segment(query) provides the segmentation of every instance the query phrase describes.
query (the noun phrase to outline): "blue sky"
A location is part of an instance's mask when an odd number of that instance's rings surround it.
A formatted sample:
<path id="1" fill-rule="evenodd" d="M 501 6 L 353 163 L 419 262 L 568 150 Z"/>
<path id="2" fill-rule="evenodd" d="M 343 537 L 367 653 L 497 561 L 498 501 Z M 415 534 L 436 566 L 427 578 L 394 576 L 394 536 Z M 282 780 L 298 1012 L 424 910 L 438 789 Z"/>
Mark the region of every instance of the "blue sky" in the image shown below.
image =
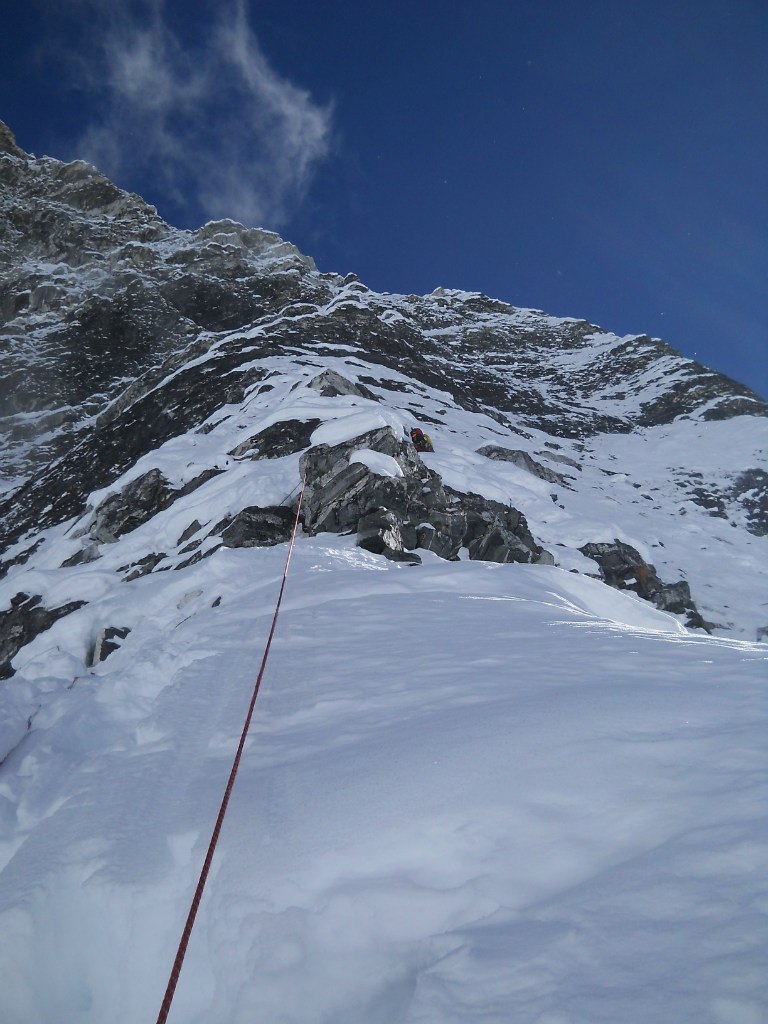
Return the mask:
<path id="1" fill-rule="evenodd" d="M 618 333 L 649 333 L 768 396 L 768 71 L 768 6 L 753 1 L 561 0 L 330 3 L 293 0 L 34 0 L 5 9 L 0 51 L 0 118 L 9 123 L 23 147 L 39 155 L 91 159 L 123 187 L 139 192 L 171 223 L 187 228 L 224 215 L 280 231 L 327 270 L 354 271 L 374 289 L 422 293 L 439 285 L 471 289 L 559 315 L 582 317 Z"/>

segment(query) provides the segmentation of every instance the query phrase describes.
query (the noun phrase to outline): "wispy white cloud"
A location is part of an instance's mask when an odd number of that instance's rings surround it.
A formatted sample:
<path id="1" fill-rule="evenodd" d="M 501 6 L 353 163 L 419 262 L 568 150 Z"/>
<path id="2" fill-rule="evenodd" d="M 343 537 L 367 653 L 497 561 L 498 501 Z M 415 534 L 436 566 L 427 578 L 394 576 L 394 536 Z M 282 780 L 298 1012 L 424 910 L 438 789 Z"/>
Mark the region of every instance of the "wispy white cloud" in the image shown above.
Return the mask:
<path id="1" fill-rule="evenodd" d="M 281 226 L 301 202 L 318 166 L 329 153 L 333 118 L 331 107 L 318 104 L 307 91 L 277 74 L 264 54 L 250 25 L 244 0 L 228 0 L 217 5 L 214 23 L 204 42 L 191 46 L 172 31 L 163 0 L 103 4 L 101 0 L 90 0 L 97 32 L 96 56 L 84 83 L 95 112 L 78 143 L 78 153 L 124 184 L 140 179 L 155 181 L 157 189 L 193 215 L 203 218 L 233 217 L 249 225 Z"/>

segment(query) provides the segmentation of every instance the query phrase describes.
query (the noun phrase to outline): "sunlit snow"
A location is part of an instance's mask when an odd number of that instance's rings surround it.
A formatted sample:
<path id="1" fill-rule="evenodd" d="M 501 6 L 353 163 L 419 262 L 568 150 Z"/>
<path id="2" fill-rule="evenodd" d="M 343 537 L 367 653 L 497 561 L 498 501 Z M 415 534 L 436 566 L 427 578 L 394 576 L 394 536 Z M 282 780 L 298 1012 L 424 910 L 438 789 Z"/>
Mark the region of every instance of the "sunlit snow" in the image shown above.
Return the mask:
<path id="1" fill-rule="evenodd" d="M 738 576 L 763 558 L 761 542 L 692 506 L 677 516 L 673 475 L 694 458 L 716 473 L 747 418 L 600 437 L 598 455 L 565 441 L 547 464 L 569 476 L 566 489 L 476 452 L 485 443 L 522 447 L 545 463 L 546 434 L 517 435 L 487 416 L 451 407 L 449 395 L 422 386 L 384 406 L 363 398 L 322 398 L 306 385 L 321 365 L 356 376 L 344 359 L 271 357 L 271 391 L 227 408 L 207 432 L 187 433 L 146 456 L 90 504 L 155 466 L 177 485 L 212 467 L 225 470 L 87 562 L 61 572 L 61 562 L 78 551 L 90 514 L 51 530 L 27 564 L 0 583 L 4 607 L 23 582 L 50 607 L 73 599 L 89 601 L 24 647 L 0 693 L 0 1018 L 10 1024 L 134 1024 L 155 1019 L 224 788 L 272 617 L 286 547 L 225 549 L 179 571 L 178 539 L 194 520 L 204 529 L 248 506 L 280 503 L 298 488 L 298 456 L 241 462 L 229 454 L 239 442 L 275 420 L 322 418 L 312 443 L 339 443 L 383 424 L 402 431 L 424 415 L 437 450 L 423 458 L 450 485 L 518 506 L 559 566 L 445 562 L 425 550 L 420 567 L 394 563 L 356 547 L 353 537 L 299 535 L 270 662 L 223 833 L 169 1020 L 181 1024 L 510 1024 L 761 1023 L 768 1003 L 766 664 L 766 645 L 688 632 L 675 617 L 585 575 L 597 567 L 576 549 L 590 539 L 627 539 L 672 580 L 683 563 L 702 607 L 729 605 L 735 622 L 758 623 L 765 612 Z M 89 670 L 86 654 L 103 625 L 132 630 L 107 661 Z M 152 573 L 125 583 L 118 571 L 150 552 L 168 552 Z M 396 474 L 396 461 L 364 448 L 351 457 L 377 473 Z"/>
<path id="2" fill-rule="evenodd" d="M 765 989 L 766 913 L 760 880 L 766 859 L 765 653 L 762 646 L 690 635 L 668 616 L 591 580 L 548 567 L 442 562 L 427 553 L 422 567 L 398 566 L 354 547 L 351 538 L 300 539 L 263 693 L 170 1020 L 182 1022 L 541 1021 L 758 1021 Z M 4 1021 L 146 1021 L 156 1013 L 229 768 L 273 608 L 284 550 L 220 551 L 179 580 L 153 573 L 112 604 L 112 620 L 129 619 L 134 632 L 110 660 L 60 691 L 61 653 L 41 653 L 34 664 L 37 687 L 56 691 L 0 771 L 3 824 L 0 935 Z"/>

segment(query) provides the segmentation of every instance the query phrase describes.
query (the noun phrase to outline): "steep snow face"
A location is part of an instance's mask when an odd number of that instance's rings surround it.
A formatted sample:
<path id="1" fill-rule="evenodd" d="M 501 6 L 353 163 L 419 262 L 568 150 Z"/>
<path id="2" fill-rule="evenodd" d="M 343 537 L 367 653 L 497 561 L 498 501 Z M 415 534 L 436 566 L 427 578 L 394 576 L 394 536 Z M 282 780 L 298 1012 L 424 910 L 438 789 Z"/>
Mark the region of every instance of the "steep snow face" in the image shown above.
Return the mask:
<path id="1" fill-rule="evenodd" d="M 689 634 L 673 618 L 585 577 L 549 567 L 442 561 L 428 552 L 419 568 L 395 564 L 327 534 L 298 542 L 267 677 L 170 1018 L 187 1022 L 377 1022 L 555 1020 L 645 1022 L 656 1019 L 757 1022 L 765 1002 L 766 910 L 763 897 L 766 702 L 764 646 Z M 0 974 L 4 1019 L 22 1024 L 152 1020 L 156 1015 L 224 786 L 271 617 L 286 551 L 277 547 L 220 551 L 182 572 L 157 572 L 114 588 L 103 570 L 104 601 L 50 630 L 3 693 L 9 719 L 18 716 L 19 733 L 0 770 Z M 101 620 L 130 626 L 132 632 L 104 664 L 86 671 L 78 653 Z M 288 484 L 275 465 L 270 497 Z M 24 696 L 43 706 L 28 721 Z"/>

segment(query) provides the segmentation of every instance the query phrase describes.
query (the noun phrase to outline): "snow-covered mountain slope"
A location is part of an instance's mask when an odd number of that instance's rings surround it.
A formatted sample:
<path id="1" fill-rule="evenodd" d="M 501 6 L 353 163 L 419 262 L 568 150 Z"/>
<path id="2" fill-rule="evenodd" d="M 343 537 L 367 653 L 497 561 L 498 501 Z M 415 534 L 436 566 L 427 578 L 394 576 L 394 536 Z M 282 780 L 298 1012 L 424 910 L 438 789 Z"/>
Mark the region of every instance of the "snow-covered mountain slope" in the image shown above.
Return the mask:
<path id="1" fill-rule="evenodd" d="M 764 401 L 649 337 L 617 338 L 592 325 L 441 288 L 426 297 L 377 294 L 350 275 L 324 274 L 278 235 L 225 222 L 179 232 L 86 165 L 29 157 L 0 126 L 0 226 L 5 498 L 0 517 L 0 1019 L 16 1024 L 132 1022 L 156 1012 L 235 747 L 270 622 L 302 476 L 308 481 L 291 576 L 263 696 L 172 1020 L 322 1022 L 694 1020 L 730 1024 L 760 1020 L 767 925 L 758 868 L 765 851 L 765 666 L 768 466 Z M 428 429 L 435 451 L 417 453 L 408 431 Z"/>
<path id="2" fill-rule="evenodd" d="M 272 233 L 221 221 L 191 233 L 170 228 L 139 197 L 122 192 L 90 166 L 24 155 L 6 128 L 0 135 L 0 311 L 3 320 L 2 459 L 6 491 L 18 488 L 33 471 L 105 428 L 142 399 L 139 411 L 157 421 L 161 415 L 147 397 L 173 369 L 187 393 L 163 392 L 165 423 L 144 423 L 117 452 L 108 432 L 95 445 L 109 450 L 113 461 L 98 464 L 80 489 L 80 497 L 115 478 L 128 464 L 163 440 L 200 421 L 242 385 L 241 365 L 256 356 L 309 351 L 318 356 L 350 351 L 427 386 L 449 391 L 460 408 L 488 414 L 503 426 L 539 429 L 553 438 L 588 441 L 598 435 L 695 419 L 703 422 L 766 414 L 766 403 L 748 389 L 678 355 L 661 341 L 643 337 L 616 338 L 585 322 L 518 309 L 478 294 L 437 289 L 427 297 L 374 294 L 353 277 L 319 273 L 310 259 Z M 686 490 L 692 498 L 721 513 L 745 504 L 759 529 L 766 530 L 765 471 L 747 448 L 728 464 L 724 481 L 692 480 Z M 201 364 L 224 379 L 216 391 L 189 403 L 190 389 L 210 392 L 217 382 L 197 380 L 188 365 L 229 331 L 246 328 L 251 345 L 245 353 L 235 337 L 218 349 L 218 362 Z"/>
<path id="3" fill-rule="evenodd" d="M 765 646 L 690 634 L 671 617 L 596 581 L 546 566 L 443 561 L 428 551 L 420 568 L 395 563 L 357 548 L 353 539 L 324 534 L 297 544 L 267 677 L 170 1018 L 188 1024 L 245 1024 L 256 1019 L 299 1024 L 556 1020 L 644 1024 L 649 1018 L 719 1024 L 761 1020 L 768 996 L 764 969 L 768 924 L 765 900 Z M 154 1020 L 234 752 L 269 625 L 285 553 L 282 547 L 221 550 L 183 572 L 158 572 L 109 590 L 108 620 L 133 627 L 123 646 L 92 671 L 73 653 L 97 624 L 92 618 L 58 622 L 5 689 L 4 700 L 25 716 L 31 689 L 45 702 L 0 769 L 0 997 L 4 1020 L 18 1024 Z"/>

